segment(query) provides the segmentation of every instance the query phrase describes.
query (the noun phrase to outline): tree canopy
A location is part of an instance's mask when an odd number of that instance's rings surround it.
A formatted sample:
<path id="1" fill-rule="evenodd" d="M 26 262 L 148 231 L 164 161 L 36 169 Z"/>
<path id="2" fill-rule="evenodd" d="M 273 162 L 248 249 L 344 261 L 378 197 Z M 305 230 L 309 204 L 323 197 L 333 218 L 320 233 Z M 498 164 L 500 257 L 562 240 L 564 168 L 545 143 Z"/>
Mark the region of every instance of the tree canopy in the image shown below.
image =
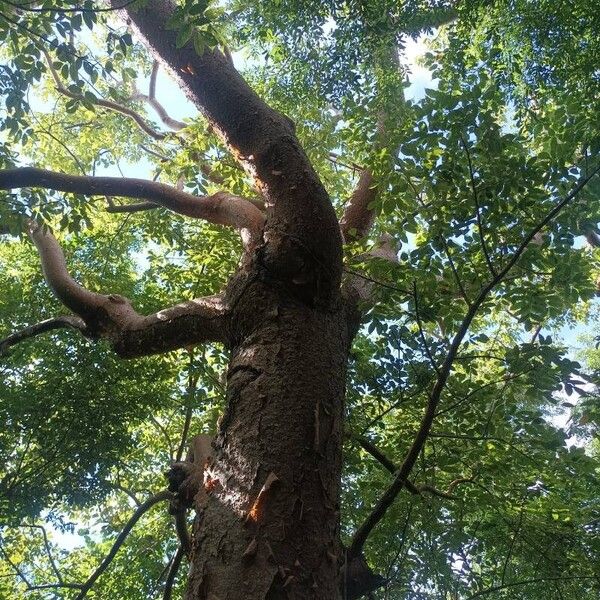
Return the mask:
<path id="1" fill-rule="evenodd" d="M 600 14 L 593 0 L 323 0 L 181 1 L 167 24 L 180 50 L 203 56 L 222 51 L 270 108 L 286 115 L 341 220 L 344 239 L 343 276 L 360 295 L 363 314 L 347 368 L 340 534 L 346 548 L 363 552 L 372 570 L 383 578 L 373 598 L 469 600 L 473 598 L 589 599 L 600 593 L 600 548 L 598 284 L 600 273 L 600 70 Z M 176 529 L 167 509 L 164 470 L 184 457 L 193 434 L 215 432 L 224 409 L 228 351 L 220 342 L 185 347 L 158 334 L 120 349 L 70 314 L 45 281 L 36 247 L 56 238 L 64 251 L 71 276 L 86 289 L 128 298 L 139 315 L 160 315 L 164 307 L 220 293 L 246 251 L 255 249 L 270 197 L 227 145 L 230 135 L 246 136 L 245 122 L 225 137 L 209 117 L 191 106 L 122 13 L 144 7 L 144 0 L 95 2 L 0 0 L 0 97 L 0 289 L 0 597 L 40 599 L 120 598 L 128 600 L 180 597 L 187 580 Z M 426 49 L 418 63 L 432 75 L 427 87 L 415 95 L 407 49 L 417 41 Z M 296 227 L 310 229 L 314 210 L 308 205 Z M 349 208 L 357 194 L 363 199 L 361 220 Z M 141 356 L 134 344 L 157 345 L 151 356 Z M 192 62 L 182 62 L 178 71 L 194 76 Z M 123 188 L 123 176 L 145 180 Z M 243 110 L 224 103 L 214 111 Z"/>

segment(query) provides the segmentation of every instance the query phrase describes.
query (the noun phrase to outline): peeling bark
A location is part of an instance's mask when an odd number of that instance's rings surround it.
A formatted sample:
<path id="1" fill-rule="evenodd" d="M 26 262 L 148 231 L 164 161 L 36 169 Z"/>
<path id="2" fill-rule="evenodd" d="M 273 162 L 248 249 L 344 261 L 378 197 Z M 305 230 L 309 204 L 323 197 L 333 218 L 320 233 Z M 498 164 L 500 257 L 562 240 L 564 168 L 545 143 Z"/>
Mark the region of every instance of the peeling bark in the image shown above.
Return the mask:
<path id="1" fill-rule="evenodd" d="M 194 504 L 197 514 L 193 533 L 191 566 L 186 600 L 196 600 L 215 597 L 222 600 L 295 599 L 336 599 L 340 593 L 339 489 L 341 477 L 342 416 L 345 374 L 349 337 L 343 305 L 338 302 L 325 311 L 306 305 L 250 274 L 240 282 L 243 292 L 233 313 L 231 336 L 231 360 L 228 371 L 227 406 L 215 444 L 215 453 L 204 493 L 197 493 Z"/>

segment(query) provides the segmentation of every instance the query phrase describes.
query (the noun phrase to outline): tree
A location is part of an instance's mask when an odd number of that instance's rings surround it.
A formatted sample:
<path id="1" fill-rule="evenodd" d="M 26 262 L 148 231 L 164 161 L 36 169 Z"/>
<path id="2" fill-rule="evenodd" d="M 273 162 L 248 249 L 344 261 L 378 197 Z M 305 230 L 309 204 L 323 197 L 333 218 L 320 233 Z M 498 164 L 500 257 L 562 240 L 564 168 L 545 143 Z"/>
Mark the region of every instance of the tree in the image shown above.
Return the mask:
<path id="1" fill-rule="evenodd" d="M 57 2 L 3 2 L 0 26 L 6 40 L 0 86 L 6 104 L 0 175 L 5 300 L 2 305 L 4 387 L 0 405 L 7 427 L 0 435 L 3 575 L 0 588 L 8 598 L 27 592 L 39 598 L 170 597 L 178 584 L 190 599 L 357 598 L 371 593 L 383 598 L 596 597 L 600 580 L 596 456 L 589 440 L 598 417 L 593 343 L 584 369 L 551 334 L 567 323 L 591 320 L 598 263 L 598 80 L 594 63 L 599 22 L 591 2 L 389 2 L 230 2 L 112 1 L 106 6 Z M 405 40 L 436 30 L 426 63 L 439 83 L 418 102 L 405 98 Z M 84 528 L 85 546 L 58 561 L 42 517 L 57 529 L 95 517 L 104 529 Z M 202 116 L 179 121 L 159 98 L 158 73 L 163 69 Z M 176 544 L 163 515 L 142 531 L 137 524 L 155 505 L 168 501 L 177 527 Z M 568 446 L 566 430 L 547 419 L 565 401 L 581 443 Z M 155 179 L 115 176 L 105 171 L 144 160 Z M 248 48 L 242 78 L 229 47 Z M 40 277 L 27 235 L 37 250 L 50 295 Z M 35 109 L 41 101 L 55 103 L 52 111 Z M 167 491 L 159 472 L 169 467 Z M 579 397 L 575 406 L 556 392 Z M 194 514 L 190 538 L 187 510 Z M 188 576 L 178 570 L 189 559 Z"/>

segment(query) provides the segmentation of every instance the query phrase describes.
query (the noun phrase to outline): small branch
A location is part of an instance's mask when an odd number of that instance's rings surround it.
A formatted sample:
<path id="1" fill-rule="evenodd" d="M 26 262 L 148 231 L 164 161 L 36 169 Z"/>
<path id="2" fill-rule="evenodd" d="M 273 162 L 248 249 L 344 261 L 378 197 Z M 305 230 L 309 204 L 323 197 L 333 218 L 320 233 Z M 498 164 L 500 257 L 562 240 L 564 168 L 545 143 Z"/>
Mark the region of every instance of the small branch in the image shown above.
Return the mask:
<path id="1" fill-rule="evenodd" d="M 467 295 L 451 255 L 448 243 L 444 236 L 440 236 L 440 237 L 445 249 L 445 253 L 447 257 L 454 277 L 461 295 L 467 306 L 470 306 L 470 301 Z"/>
<path id="2" fill-rule="evenodd" d="M 139 507 L 135 511 L 115 541 L 109 552 L 98 567 L 81 587 L 80 593 L 76 596 L 74 600 L 81 600 L 85 597 L 96 581 L 110 565 L 120 548 L 139 519 L 151 508 L 159 502 L 172 499 L 172 493 L 166 490 L 154 495 L 147 500 Z"/>
<path id="3" fill-rule="evenodd" d="M 28 591 L 42 590 L 47 589 L 58 589 L 62 588 L 67 589 L 77 589 L 81 590 L 84 586 L 82 584 L 68 583 L 63 582 L 48 584 L 31 584 L 24 573 L 11 559 L 9 555 L 0 543 L 0 552 L 4 557 L 8 565 L 9 565 L 16 575 L 23 583 Z"/>
<path id="4" fill-rule="evenodd" d="M 416 281 L 413 280 L 413 295 L 415 307 L 415 315 L 420 337 L 424 347 L 427 356 L 433 368 L 439 376 L 439 368 L 432 355 L 427 341 L 424 334 L 420 317 L 419 312 L 418 295 L 417 290 Z"/>
<path id="5" fill-rule="evenodd" d="M 486 263 L 491 274 L 495 276 L 496 272 L 493 266 L 484 236 L 484 232 L 481 217 L 481 210 L 479 202 L 478 194 L 470 152 L 466 142 L 461 135 L 460 137 L 462 145 L 467 157 L 470 179 L 473 196 L 476 208 L 476 215 L 477 225 L 480 237 L 482 249 L 484 254 Z"/>
<path id="6" fill-rule="evenodd" d="M 139 99 L 148 103 L 156 112 L 161 120 L 166 126 L 175 131 L 180 131 L 186 127 L 186 123 L 177 120 L 171 117 L 161 103 L 156 98 L 156 82 L 159 66 L 158 61 L 154 61 L 151 73 L 149 87 L 149 91 L 148 95 L 137 93 L 134 95 L 134 99 Z"/>
<path id="7" fill-rule="evenodd" d="M 180 567 L 184 553 L 182 546 L 180 546 L 176 552 L 171 563 L 167 577 L 165 582 L 165 586 L 163 594 L 163 600 L 171 600 L 172 596 L 172 591 L 176 576 Z"/>
<path id="8" fill-rule="evenodd" d="M 93 100 L 80 94 L 73 92 L 66 88 L 52 64 L 52 60 L 48 52 L 42 49 L 45 56 L 48 69 L 55 83 L 57 91 L 61 94 L 69 98 L 80 101 L 88 101 L 97 106 L 119 113 L 132 119 L 141 130 L 154 139 L 158 140 L 162 140 L 166 138 L 167 134 L 159 132 L 152 127 L 141 115 L 132 109 L 112 101 L 94 97 Z"/>
<path id="9" fill-rule="evenodd" d="M 595 576 L 591 575 L 592 576 L 572 576 L 550 577 L 543 577 L 523 580 L 495 586 L 481 590 L 467 597 L 465 600 L 471 600 L 513 587 L 529 585 L 534 583 L 555 582 L 566 581 L 595 579 Z"/>
<path id="10" fill-rule="evenodd" d="M 349 556 L 358 556 L 371 532 L 384 516 L 398 494 L 403 487 L 425 443 L 436 415 L 438 404 L 462 342 L 474 318 L 491 291 L 502 281 L 521 257 L 536 234 L 554 219 L 556 215 L 576 197 L 587 184 L 600 170 L 600 164 L 588 175 L 580 179 L 572 191 L 551 210 L 524 238 L 519 246 L 501 270 L 483 287 L 475 300 L 470 306 L 460 326 L 451 343 L 429 398 L 425 412 L 414 440 L 397 472 L 395 479 L 384 493 L 364 522 L 356 531 L 349 549 Z"/>
<path id="11" fill-rule="evenodd" d="M 355 441 L 366 451 L 370 454 L 391 473 L 394 474 L 398 471 L 398 467 L 375 445 L 363 436 L 353 434 L 350 438 Z M 408 480 L 404 483 L 407 490 L 414 495 L 421 495 L 422 492 L 427 492 L 440 497 L 448 499 L 456 500 L 457 498 L 451 494 L 451 488 L 447 493 L 427 484 L 417 485 Z"/>
<path id="12" fill-rule="evenodd" d="M 85 322 L 81 318 L 71 315 L 66 315 L 48 319 L 27 327 L 0 340 L 0 356 L 4 354 L 11 347 L 21 342 L 46 332 L 62 328 L 71 328 L 81 331 L 85 336 L 86 332 L 86 327 Z"/>
<path id="13" fill-rule="evenodd" d="M 120 196 L 149 201 L 184 216 L 203 219 L 215 224 L 235 227 L 240 233 L 246 247 L 251 247 L 258 242 L 265 218 L 262 212 L 246 199 L 224 192 L 219 192 L 206 196 L 195 196 L 167 185 L 142 179 L 132 178 L 78 176 L 30 167 L 0 170 L 0 189 L 13 189 L 25 187 L 36 187 L 91 196 Z"/>
<path id="14" fill-rule="evenodd" d="M 505 579 L 508 566 L 513 550 L 514 546 L 517 536 L 520 531 L 523 521 L 524 513 L 524 509 L 522 506 L 519 512 L 519 520 L 516 528 L 511 539 L 510 545 L 503 565 L 501 580 L 501 585 L 505 585 Z"/>

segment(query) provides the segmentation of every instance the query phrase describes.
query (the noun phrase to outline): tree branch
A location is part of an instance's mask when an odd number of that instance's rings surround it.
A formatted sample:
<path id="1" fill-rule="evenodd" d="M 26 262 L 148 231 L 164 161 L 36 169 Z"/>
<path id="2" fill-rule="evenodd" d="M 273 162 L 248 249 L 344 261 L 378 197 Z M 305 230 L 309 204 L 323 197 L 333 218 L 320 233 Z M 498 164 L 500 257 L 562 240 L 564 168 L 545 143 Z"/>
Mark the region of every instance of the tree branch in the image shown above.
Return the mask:
<path id="1" fill-rule="evenodd" d="M 166 490 L 152 496 L 141 505 L 136 510 L 130 518 L 121 532 L 117 537 L 112 547 L 104 559 L 95 571 L 90 576 L 85 583 L 81 585 L 81 590 L 74 600 L 81 600 L 85 597 L 96 581 L 110 565 L 116 554 L 139 519 L 151 508 L 158 503 L 172 498 L 172 493 Z"/>
<path id="2" fill-rule="evenodd" d="M 363 436 L 354 434 L 350 437 L 355 441 L 366 451 L 370 454 L 391 473 L 394 474 L 398 471 L 398 467 L 375 445 Z M 406 489 L 413 495 L 421 495 L 422 492 L 428 492 L 434 495 L 448 499 L 456 500 L 457 498 L 451 494 L 452 488 L 445 492 L 427 484 L 421 485 L 417 485 L 407 479 L 405 485 Z M 454 488 L 456 484 L 452 482 Z"/>
<path id="3" fill-rule="evenodd" d="M 120 196 L 149 201 L 182 215 L 205 220 L 215 224 L 235 227 L 239 232 L 247 249 L 253 248 L 259 241 L 265 217 L 260 210 L 250 202 L 240 197 L 224 192 L 219 192 L 206 196 L 195 196 L 161 183 L 135 178 L 78 176 L 30 167 L 14 168 L 0 171 L 0 189 L 12 189 L 26 187 L 40 187 L 65 192 L 89 195 Z"/>
<path id="4" fill-rule="evenodd" d="M 28 591 L 42 590 L 47 589 L 57 589 L 61 588 L 70 589 L 82 589 L 83 585 L 74 583 L 68 583 L 60 581 L 58 583 L 46 584 L 40 584 L 38 585 L 30 583 L 25 574 L 11 559 L 8 553 L 0 543 L 0 552 L 4 557 L 7 563 L 12 569 L 16 575 L 23 583 Z"/>
<path id="5" fill-rule="evenodd" d="M 472 162 L 471 156 L 468 145 L 461 135 L 460 139 L 467 158 L 471 185 L 476 211 L 476 219 L 481 245 L 488 268 L 492 276 L 497 275 L 491 259 L 486 243 L 481 215 L 481 210 Z"/>
<path id="6" fill-rule="evenodd" d="M 156 130 L 138 113 L 134 110 L 128 107 L 106 99 L 95 97 L 91 99 L 80 94 L 73 92 L 65 87 L 54 67 L 53 67 L 51 58 L 47 51 L 41 49 L 45 56 L 48 69 L 56 85 L 56 88 L 59 93 L 69 98 L 80 101 L 88 101 L 97 106 L 119 113 L 132 119 L 141 130 L 154 139 L 159 140 L 165 139 L 167 135 Z"/>
<path id="7" fill-rule="evenodd" d="M 74 280 L 69 274 L 62 250 L 50 231 L 31 223 L 30 235 L 40 254 L 45 279 L 59 300 L 85 321 L 85 332 L 90 337 L 107 339 L 121 357 L 130 358 L 168 351 L 206 341 L 227 341 L 229 310 L 222 296 L 214 296 L 187 301 L 147 316 L 142 316 L 137 313 L 126 298 L 116 295 L 104 295 L 89 291 Z"/>
<path id="8" fill-rule="evenodd" d="M 138 92 L 134 94 L 133 99 L 139 99 L 148 103 L 156 112 L 161 120 L 166 126 L 175 131 L 180 131 L 186 127 L 186 123 L 177 120 L 171 117 L 161 103 L 156 98 L 156 80 L 159 67 L 159 63 L 155 60 L 152 68 L 149 85 L 149 91 L 148 95 L 144 94 Z"/>
<path id="9" fill-rule="evenodd" d="M 176 576 L 182 561 L 183 557 L 185 553 L 182 546 L 180 545 L 177 550 L 170 565 L 169 570 L 165 584 L 163 595 L 163 600 L 171 600 L 172 596 L 172 591 Z"/>
<path id="10" fill-rule="evenodd" d="M 572 191 L 551 210 L 547 214 L 526 236 L 502 269 L 483 287 L 477 297 L 470 306 L 460 326 L 451 343 L 433 388 L 417 433 L 392 483 L 384 493 L 364 522 L 356 531 L 349 549 L 349 556 L 358 556 L 371 532 L 384 516 L 407 480 L 428 436 L 436 414 L 438 404 L 453 366 L 454 361 L 463 340 L 476 314 L 490 293 L 506 276 L 523 254 L 536 234 L 555 218 L 558 213 L 576 197 L 587 184 L 600 170 L 599 164 L 588 176 L 582 177 Z"/>
<path id="11" fill-rule="evenodd" d="M 81 331 L 85 336 L 86 332 L 86 326 L 84 321 L 79 317 L 72 315 L 64 315 L 58 317 L 47 319 L 36 324 L 27 327 L 0 340 L 0 356 L 5 353 L 11 347 L 21 342 L 46 332 L 62 328 L 71 328 Z"/>
<path id="12" fill-rule="evenodd" d="M 595 579 L 596 576 L 591 575 L 589 576 L 568 576 L 544 577 L 522 580 L 491 587 L 481 590 L 469 596 L 466 600 L 472 600 L 484 596 L 506 589 L 513 587 L 528 585 L 536 583 L 567 581 Z"/>

